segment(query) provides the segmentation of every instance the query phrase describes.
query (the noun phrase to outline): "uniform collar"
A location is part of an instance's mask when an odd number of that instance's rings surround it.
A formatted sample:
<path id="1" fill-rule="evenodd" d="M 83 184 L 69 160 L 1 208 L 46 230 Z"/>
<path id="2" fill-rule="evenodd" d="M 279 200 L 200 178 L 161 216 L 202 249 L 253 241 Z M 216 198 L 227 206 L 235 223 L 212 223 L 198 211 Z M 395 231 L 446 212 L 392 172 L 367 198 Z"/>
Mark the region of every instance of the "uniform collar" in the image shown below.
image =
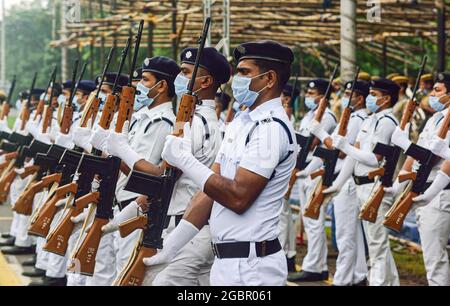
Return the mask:
<path id="1" fill-rule="evenodd" d="M 384 116 L 388 114 L 392 113 L 392 108 L 388 108 L 384 110 L 375 114 L 375 116 L 378 120 L 379 119 Z"/>
<path id="2" fill-rule="evenodd" d="M 360 115 L 367 116 L 367 112 L 365 108 L 363 108 L 358 110 L 357 110 L 353 112 L 353 114 L 358 115 Z"/>
<path id="3" fill-rule="evenodd" d="M 278 107 L 282 107 L 281 100 L 280 96 L 271 100 L 267 101 L 263 103 L 252 111 L 249 111 L 249 116 L 252 121 L 257 121 L 268 118 L 273 110 L 277 108 Z"/>
<path id="4" fill-rule="evenodd" d="M 155 107 L 150 109 L 147 107 L 145 107 L 136 113 L 136 117 L 141 119 L 146 117 L 151 118 L 158 114 L 160 114 L 167 111 L 172 110 L 172 102 L 170 101 L 161 104 Z"/>
<path id="5" fill-rule="evenodd" d="M 216 105 L 215 100 L 209 99 L 204 99 L 199 101 L 198 107 L 202 107 L 203 106 L 211 108 L 211 107 L 215 109 Z"/>

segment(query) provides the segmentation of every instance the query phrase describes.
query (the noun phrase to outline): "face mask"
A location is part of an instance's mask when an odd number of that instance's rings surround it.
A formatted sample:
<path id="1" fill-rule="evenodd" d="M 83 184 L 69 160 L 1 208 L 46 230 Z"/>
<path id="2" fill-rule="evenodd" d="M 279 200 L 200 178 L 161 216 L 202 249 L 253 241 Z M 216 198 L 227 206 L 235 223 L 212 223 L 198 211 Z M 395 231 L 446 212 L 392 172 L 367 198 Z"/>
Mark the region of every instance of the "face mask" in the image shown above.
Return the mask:
<path id="1" fill-rule="evenodd" d="M 187 93 L 188 89 L 188 86 L 190 79 L 180 74 L 178 74 L 174 82 L 176 96 L 177 95 L 180 99 L 183 94 Z"/>
<path id="2" fill-rule="evenodd" d="M 366 98 L 366 106 L 369 111 L 373 113 L 376 113 L 380 106 L 377 105 L 377 97 L 372 95 L 368 95 Z"/>
<path id="3" fill-rule="evenodd" d="M 315 103 L 315 99 L 317 98 L 311 97 L 305 97 L 305 104 L 307 108 L 311 110 L 315 110 L 317 108 L 317 104 Z"/>
<path id="4" fill-rule="evenodd" d="M 66 101 L 66 97 L 64 95 L 60 95 L 58 98 L 58 103 L 59 105 L 63 105 Z"/>
<path id="5" fill-rule="evenodd" d="M 436 111 L 439 112 L 445 109 L 445 105 L 440 102 L 440 98 L 441 98 L 446 95 L 444 94 L 439 97 L 431 96 L 429 98 L 429 103 L 432 108 Z"/>
<path id="6" fill-rule="evenodd" d="M 342 108 L 344 109 L 348 107 L 350 102 L 349 98 L 347 97 L 343 97 L 341 100 Z"/>
<path id="7" fill-rule="evenodd" d="M 149 92 L 153 90 L 160 82 L 159 82 L 152 87 L 148 88 L 141 83 L 139 82 L 137 85 L 137 92 L 140 94 L 137 94 L 135 100 L 133 108 L 134 108 L 134 111 L 137 111 L 144 107 L 147 107 L 151 105 L 154 101 L 154 100 L 159 94 L 156 96 L 152 98 L 153 97 L 148 97 Z"/>
<path id="8" fill-rule="evenodd" d="M 100 92 L 98 96 L 99 99 L 101 103 L 104 103 L 106 100 L 107 96 L 104 92 Z"/>
<path id="9" fill-rule="evenodd" d="M 251 80 L 267 73 L 263 73 L 251 78 L 247 77 L 244 77 L 237 75 L 233 78 L 232 85 L 233 96 L 238 103 L 247 107 L 251 107 L 254 103 L 258 97 L 259 93 L 267 87 L 265 86 L 259 92 L 251 91 L 250 88 Z"/>
<path id="10" fill-rule="evenodd" d="M 75 95 L 73 98 L 72 102 L 75 109 L 77 112 L 81 107 L 81 106 L 78 102 L 78 97 Z"/>

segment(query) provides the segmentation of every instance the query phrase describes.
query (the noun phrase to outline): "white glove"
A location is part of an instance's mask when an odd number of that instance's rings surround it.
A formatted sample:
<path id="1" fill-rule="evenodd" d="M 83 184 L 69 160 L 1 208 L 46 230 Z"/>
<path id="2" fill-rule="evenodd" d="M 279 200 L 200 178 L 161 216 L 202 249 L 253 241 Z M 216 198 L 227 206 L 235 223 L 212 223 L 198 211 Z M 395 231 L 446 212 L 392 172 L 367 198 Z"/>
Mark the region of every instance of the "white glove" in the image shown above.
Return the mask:
<path id="1" fill-rule="evenodd" d="M 25 126 L 25 128 L 32 136 L 36 138 L 37 133 L 38 135 L 39 129 L 39 125 L 41 117 L 41 115 L 40 115 L 35 119 L 37 120 L 33 120 L 30 118 L 27 122 Z"/>
<path id="2" fill-rule="evenodd" d="M 67 202 L 67 198 L 66 198 L 59 200 L 55 205 L 55 207 L 58 207 L 56 208 L 60 207 L 65 206 L 66 202 Z"/>
<path id="3" fill-rule="evenodd" d="M 339 135 L 333 135 L 332 138 L 333 146 L 343 152 L 357 161 L 362 163 L 370 167 L 378 167 L 379 164 L 375 154 L 371 152 L 361 150 L 349 144 L 348 140 L 344 137 Z"/>
<path id="4" fill-rule="evenodd" d="M 404 189 L 408 183 L 408 180 L 404 181 L 401 183 L 400 183 L 397 178 L 391 187 L 384 187 L 384 191 L 394 196 L 395 196 L 401 193 Z M 405 173 L 404 169 L 403 171 L 402 169 L 399 174 L 400 175 Z"/>
<path id="5" fill-rule="evenodd" d="M 351 176 L 353 172 L 355 164 L 356 164 L 356 160 L 355 160 L 349 156 L 345 158 L 345 159 L 340 172 L 336 179 L 334 181 L 331 187 L 328 188 L 324 190 L 323 191 L 324 194 L 334 193 L 339 191 L 343 186 L 345 183 Z"/>
<path id="6" fill-rule="evenodd" d="M 60 132 L 57 132 L 57 135 L 55 140 L 55 144 L 59 145 L 68 149 L 73 149 L 74 145 L 73 141 L 72 140 L 72 136 L 68 134 L 64 134 Z"/>
<path id="7" fill-rule="evenodd" d="M 136 201 L 133 201 L 128 205 L 110 221 L 105 225 L 102 228 L 102 233 L 107 234 L 118 230 L 120 224 L 133 218 L 139 216 L 140 212 L 140 208 Z"/>
<path id="8" fill-rule="evenodd" d="M 146 266 L 151 266 L 161 264 L 169 263 L 185 245 L 195 237 L 199 231 L 195 226 L 186 220 L 182 219 L 176 228 L 169 234 L 168 238 L 164 241 L 162 250 L 152 257 L 148 258 L 144 258 L 143 261 Z"/>
<path id="9" fill-rule="evenodd" d="M 436 155 L 444 159 L 449 160 L 450 160 L 450 149 L 448 144 L 446 140 L 441 138 L 436 135 L 434 135 L 432 140 L 430 143 L 430 150 Z"/>
<path id="10" fill-rule="evenodd" d="M 71 223 L 77 224 L 85 221 L 86 218 L 88 214 L 88 212 L 89 211 L 85 210 L 83 212 L 74 217 L 72 217 L 69 219 L 73 222 Z"/>
<path id="11" fill-rule="evenodd" d="M 308 128 L 309 132 L 315 136 L 323 143 L 324 139 L 331 136 L 322 128 L 322 124 L 315 120 L 312 120 Z"/>
<path id="12" fill-rule="evenodd" d="M 323 163 L 322 159 L 317 157 L 313 157 L 313 158 L 306 168 L 304 170 L 300 171 L 295 175 L 300 178 L 305 178 L 307 177 L 313 172 L 321 167 Z"/>
<path id="13" fill-rule="evenodd" d="M 413 202 L 416 202 L 416 205 L 419 207 L 423 206 L 429 203 L 435 197 L 449 184 L 450 184 L 450 178 L 447 174 L 442 171 L 438 171 L 436 177 L 433 182 L 426 190 L 423 194 L 413 198 Z"/>
<path id="14" fill-rule="evenodd" d="M 184 173 L 203 191 L 206 182 L 210 176 L 214 174 L 213 171 L 198 161 L 193 155 L 191 151 L 191 132 L 189 123 L 186 123 L 184 127 L 184 134 L 183 138 L 170 135 L 167 136 L 162 153 L 162 158 L 168 162 L 171 165 L 180 169 Z"/>
<path id="15" fill-rule="evenodd" d="M 90 144 L 90 140 L 92 132 L 90 128 L 76 127 L 73 132 L 72 139 L 75 145 L 82 148 L 87 152 L 91 152 L 92 148 L 92 145 Z M 90 126 L 89 123 L 88 126 Z"/>
<path id="16" fill-rule="evenodd" d="M 110 154 L 118 157 L 122 159 L 127 165 L 131 169 L 133 169 L 136 162 L 140 160 L 145 159 L 133 149 L 132 149 L 129 143 L 128 133 L 129 127 L 129 121 L 125 121 L 124 125 L 121 133 L 116 133 L 115 131 L 111 131 L 107 139 L 106 146 L 106 151 Z"/>
<path id="17" fill-rule="evenodd" d="M 404 151 L 406 151 L 409 147 L 411 145 L 411 141 L 409 139 L 409 130 L 410 124 L 408 123 L 405 128 L 404 130 L 401 130 L 399 126 L 396 127 L 391 137 L 391 142 L 399 147 Z"/>
<path id="18" fill-rule="evenodd" d="M 19 168 L 15 168 L 14 170 L 16 174 L 20 175 L 24 173 L 25 171 L 25 169 L 23 168 L 17 169 Z"/>
<path id="19" fill-rule="evenodd" d="M 106 147 L 108 136 L 109 138 L 110 131 L 108 130 L 103 129 L 102 127 L 98 125 L 92 134 L 89 140 L 89 141 L 93 148 L 94 148 L 101 151 L 106 151 Z"/>
<path id="20" fill-rule="evenodd" d="M 52 143 L 50 135 L 50 133 L 42 133 L 40 130 L 35 136 L 35 138 L 39 141 L 47 144 L 51 144 Z"/>

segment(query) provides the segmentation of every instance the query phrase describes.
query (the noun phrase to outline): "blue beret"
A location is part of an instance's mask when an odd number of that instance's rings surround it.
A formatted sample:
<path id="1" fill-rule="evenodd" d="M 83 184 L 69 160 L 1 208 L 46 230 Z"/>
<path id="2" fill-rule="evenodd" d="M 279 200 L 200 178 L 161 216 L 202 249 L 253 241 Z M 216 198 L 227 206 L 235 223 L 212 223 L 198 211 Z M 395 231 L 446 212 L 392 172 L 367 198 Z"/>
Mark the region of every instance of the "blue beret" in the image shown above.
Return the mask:
<path id="1" fill-rule="evenodd" d="M 72 85 L 72 81 L 70 80 L 68 81 L 67 81 L 62 84 L 63 89 L 70 89 Z"/>
<path id="2" fill-rule="evenodd" d="M 329 81 L 324 79 L 314 79 L 309 81 L 307 87 L 313 89 L 317 89 L 320 93 L 324 94 L 329 84 Z"/>
<path id="3" fill-rule="evenodd" d="M 208 71 L 219 84 L 227 83 L 230 78 L 231 73 L 231 69 L 230 65 L 225 57 L 219 52 L 214 48 L 210 47 L 206 47 L 203 51 L 202 57 L 200 60 L 200 66 Z M 181 59 L 181 63 L 195 64 L 198 48 L 185 48 L 180 55 Z"/>
<path id="4" fill-rule="evenodd" d="M 180 69 L 177 63 L 173 60 L 167 57 L 161 56 L 150 58 L 146 58 L 143 63 L 142 72 L 148 72 L 158 74 L 169 79 L 170 80 L 174 80 L 179 73 L 180 73 Z"/>
<path id="5" fill-rule="evenodd" d="M 393 97 L 398 97 L 399 92 L 400 88 L 398 84 L 393 81 L 388 79 L 381 78 L 376 80 L 372 80 L 370 84 L 370 89 L 377 90 L 379 90 L 387 93 Z"/>
<path id="6" fill-rule="evenodd" d="M 259 41 L 255 41 L 244 43 L 236 47 L 233 54 L 235 60 L 238 62 L 244 59 L 259 59 L 278 62 L 284 63 L 290 66 L 294 59 L 294 54 L 290 48 L 275 41 L 267 40 L 261 40 Z"/>
<path id="7" fill-rule="evenodd" d="M 355 84 L 355 88 L 354 91 L 357 92 L 365 97 L 369 94 L 369 92 L 370 84 L 367 82 L 358 80 Z M 351 90 L 352 88 L 353 81 L 350 81 L 345 84 L 345 90 Z"/>
<path id="8" fill-rule="evenodd" d="M 288 96 L 290 96 L 292 95 L 293 85 L 289 84 L 286 84 L 283 89 L 283 93 Z M 294 98 L 299 96 L 299 92 L 298 88 L 295 88 L 294 93 Z"/>
<path id="9" fill-rule="evenodd" d="M 87 94 L 89 94 L 97 88 L 95 87 L 97 87 L 95 82 L 90 80 L 82 80 L 78 85 L 78 90 L 79 90 Z"/>
<path id="10" fill-rule="evenodd" d="M 142 68 L 140 68 L 136 69 L 133 73 L 133 81 L 140 81 L 142 78 Z"/>
<path id="11" fill-rule="evenodd" d="M 32 92 L 32 97 L 39 97 L 46 91 L 43 89 L 35 88 Z M 29 94 L 29 90 L 27 90 L 19 93 L 19 97 L 22 99 L 28 99 Z"/>
<path id="12" fill-rule="evenodd" d="M 117 76 L 117 72 L 108 72 L 110 73 L 106 73 L 104 80 L 103 85 L 108 85 L 112 87 L 114 84 Z M 122 86 L 126 86 L 128 83 L 129 78 L 127 75 L 121 74 L 119 77 L 118 83 L 118 87 L 120 90 Z M 99 85 L 101 80 L 101 76 L 98 76 L 95 81 L 95 85 L 97 86 Z"/>

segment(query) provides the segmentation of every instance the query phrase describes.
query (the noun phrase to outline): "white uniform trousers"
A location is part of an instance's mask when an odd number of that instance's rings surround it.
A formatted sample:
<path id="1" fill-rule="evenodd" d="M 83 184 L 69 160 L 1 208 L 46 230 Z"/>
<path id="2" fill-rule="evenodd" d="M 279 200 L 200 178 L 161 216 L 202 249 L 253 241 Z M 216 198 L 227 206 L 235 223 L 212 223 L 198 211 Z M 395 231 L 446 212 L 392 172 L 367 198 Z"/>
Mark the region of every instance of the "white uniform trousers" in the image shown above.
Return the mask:
<path id="1" fill-rule="evenodd" d="M 221 259 L 215 258 L 211 271 L 210 281 L 212 286 L 283 286 L 286 284 L 287 270 L 285 255 L 283 250 L 265 257 L 257 257 L 254 244 L 250 248 L 250 253 L 249 258 L 233 258 Z"/>
<path id="2" fill-rule="evenodd" d="M 369 256 L 369 282 L 370 286 L 399 286 L 399 279 L 397 270 L 394 259 L 391 252 L 389 239 L 388 236 L 388 229 L 381 224 L 385 218 L 385 215 L 393 203 L 393 199 L 391 196 L 385 195 L 379 209 L 376 222 L 374 223 L 363 221 L 364 231 L 368 246 Z M 359 200 L 360 208 L 363 204 L 370 196 L 374 185 L 373 183 L 356 186 L 357 195 Z"/>
<path id="3" fill-rule="evenodd" d="M 28 222 L 29 217 L 22 215 L 13 212 L 13 218 L 10 229 L 10 235 L 15 236 L 15 245 L 21 247 L 29 247 L 32 245 L 32 241 L 29 236 L 23 233 L 25 226 Z M 11 206 L 12 208 L 20 196 L 22 192 L 26 186 L 28 179 L 21 180 L 20 177 L 16 177 L 11 184 L 9 196 Z"/>
<path id="4" fill-rule="evenodd" d="M 211 238 L 209 226 L 204 226 L 200 232 L 185 246 L 180 251 L 176 257 L 159 273 L 156 276 L 152 284 L 155 286 L 209 286 L 210 273 L 214 258 L 211 245 Z M 149 280 L 145 280 L 145 284 L 148 284 Z M 286 266 L 286 261 L 283 256 L 284 263 Z"/>
<path id="5" fill-rule="evenodd" d="M 427 279 L 430 286 L 449 286 L 450 284 L 448 252 L 446 248 L 450 234 L 450 190 L 444 190 L 437 195 L 429 204 L 416 210 L 416 215 L 423 253 L 425 267 L 427 275 Z"/>
<path id="6" fill-rule="evenodd" d="M 359 212 L 359 202 L 356 193 L 355 185 L 353 179 L 349 179 L 343 186 L 339 193 L 333 198 L 334 207 L 336 243 L 339 251 L 336 266 L 336 271 L 333 278 L 333 284 L 339 286 L 347 286 L 363 281 L 367 276 L 367 265 L 366 261 L 363 235 L 362 224 L 358 218 Z"/>
<path id="7" fill-rule="evenodd" d="M 36 239 L 36 256 L 37 254 L 35 267 L 39 269 L 46 270 L 47 270 L 48 266 L 48 258 L 50 253 L 44 250 L 43 251 L 43 247 L 46 243 L 46 239 L 42 237 L 32 237 Z M 47 195 L 47 191 L 43 191 L 36 194 L 33 203 L 33 214 L 38 207 L 44 199 Z M 28 223 L 26 226 L 26 233 L 27 233 L 29 225 L 30 220 L 31 216 L 28 216 Z M 27 235 L 29 238 L 28 234 Z"/>
<path id="8" fill-rule="evenodd" d="M 294 222 L 292 218 L 292 211 L 290 206 L 289 201 L 284 199 L 283 202 L 283 207 L 280 215 L 279 230 L 280 232 L 279 237 L 280 243 L 284 250 L 287 257 L 291 258 L 297 255 L 296 247 L 296 242 L 295 240 L 296 236 L 296 232 Z"/>
<path id="9" fill-rule="evenodd" d="M 69 239 L 68 244 L 66 255 L 67 258 L 70 258 L 81 231 L 82 225 L 82 223 L 77 223 L 79 224 L 75 224 L 72 234 Z M 88 276 L 75 273 L 67 273 L 67 286 L 85 286 L 86 284 L 87 279 L 91 277 Z"/>
<path id="10" fill-rule="evenodd" d="M 66 252 L 66 256 L 61 256 L 54 253 L 48 252 L 48 263 L 46 272 L 46 276 L 56 278 L 62 278 L 66 275 L 67 267 L 68 254 Z M 59 220 L 63 214 L 64 210 L 63 209 L 59 209 L 51 223 L 50 228 L 50 233 L 57 225 Z"/>
<path id="11" fill-rule="evenodd" d="M 307 236 L 307 253 L 303 260 L 301 269 L 308 272 L 319 273 L 328 270 L 327 263 L 327 254 L 328 256 L 327 242 L 325 228 L 325 205 L 322 205 L 319 218 L 316 220 L 303 216 L 303 221 L 305 232 Z M 304 179 L 299 179 L 299 196 L 302 214 L 304 213 L 307 202 L 319 178 L 312 180 L 309 177 Z"/>

